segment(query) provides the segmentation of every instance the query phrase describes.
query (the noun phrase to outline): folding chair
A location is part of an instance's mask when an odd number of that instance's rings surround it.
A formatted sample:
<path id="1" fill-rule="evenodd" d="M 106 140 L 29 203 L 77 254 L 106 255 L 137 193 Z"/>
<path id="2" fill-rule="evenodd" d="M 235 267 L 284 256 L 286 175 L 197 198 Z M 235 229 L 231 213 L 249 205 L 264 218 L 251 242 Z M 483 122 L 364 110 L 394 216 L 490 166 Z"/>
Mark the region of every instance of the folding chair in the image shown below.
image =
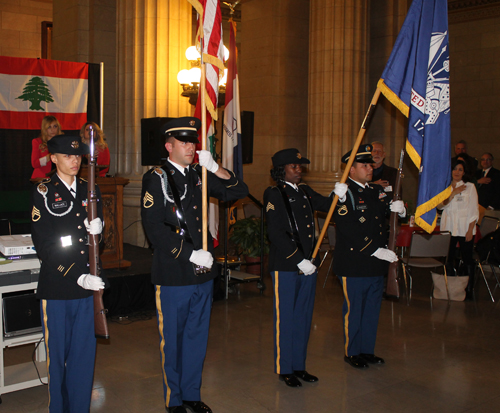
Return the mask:
<path id="1" fill-rule="evenodd" d="M 490 252 L 483 262 L 476 250 L 474 256 L 476 264 L 479 269 L 486 286 L 492 302 L 495 302 L 493 295 L 496 288 L 500 286 L 500 282 L 498 277 L 495 271 L 495 265 L 490 260 Z M 496 218 L 485 216 L 482 220 L 479 228 L 482 238 L 486 237 L 490 234 L 498 229 L 499 224 L 499 220 Z M 488 264 L 495 278 L 496 282 L 495 288 L 492 293 L 489 283 L 486 278 L 485 273 L 483 268 L 483 264 Z"/>
<path id="2" fill-rule="evenodd" d="M 325 252 L 322 259 L 320 264 L 318 267 L 318 271 L 322 266 L 328 254 L 332 254 L 332 259 L 329 266 L 325 279 L 323 287 L 324 288 L 326 284 L 328 277 L 332 267 L 333 261 L 333 251 L 335 247 L 336 240 L 336 236 L 335 227 L 330 223 L 327 229 L 327 232 L 323 241 L 320 247 L 320 252 Z M 317 220 L 318 224 L 317 227 L 319 233 L 323 227 L 325 222 L 325 218 L 318 217 Z"/>
<path id="3" fill-rule="evenodd" d="M 443 267 L 448 299 L 449 300 L 448 282 L 445 265 L 447 261 L 451 234 L 448 232 L 438 232 L 430 234 L 423 232 L 413 232 L 408 257 L 401 259 L 405 284 L 405 288 L 408 305 L 411 299 L 412 283 L 412 279 L 411 272 L 409 267 L 426 268 L 433 269 L 431 268 Z M 407 272 L 409 279 L 409 287 L 408 289 Z M 432 291 L 431 296 L 432 299 Z"/>

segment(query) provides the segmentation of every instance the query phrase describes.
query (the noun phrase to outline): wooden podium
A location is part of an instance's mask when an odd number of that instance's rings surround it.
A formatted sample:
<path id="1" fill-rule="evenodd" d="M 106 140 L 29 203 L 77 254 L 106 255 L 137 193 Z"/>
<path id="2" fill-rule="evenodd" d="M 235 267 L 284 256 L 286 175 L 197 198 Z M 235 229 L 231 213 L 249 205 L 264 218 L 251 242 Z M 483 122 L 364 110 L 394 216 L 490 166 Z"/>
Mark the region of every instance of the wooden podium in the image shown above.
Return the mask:
<path id="1" fill-rule="evenodd" d="M 123 259 L 123 187 L 128 184 L 129 179 L 117 177 L 112 178 L 104 177 L 97 177 L 96 182 L 101 191 L 103 210 L 105 225 L 103 233 L 104 239 L 104 250 L 101 254 L 102 267 L 105 269 L 112 268 L 126 268 L 130 266 L 131 262 Z"/>

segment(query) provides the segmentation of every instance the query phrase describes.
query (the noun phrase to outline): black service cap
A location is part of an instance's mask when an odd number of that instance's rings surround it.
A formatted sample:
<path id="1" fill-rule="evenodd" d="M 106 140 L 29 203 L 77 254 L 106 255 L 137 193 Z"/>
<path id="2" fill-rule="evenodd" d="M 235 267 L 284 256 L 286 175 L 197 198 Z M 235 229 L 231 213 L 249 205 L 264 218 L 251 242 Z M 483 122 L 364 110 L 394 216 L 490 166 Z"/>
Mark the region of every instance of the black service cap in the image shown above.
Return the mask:
<path id="1" fill-rule="evenodd" d="M 164 133 L 166 138 L 170 137 L 174 137 L 178 140 L 184 142 L 199 143 L 198 136 L 198 131 L 201 126 L 201 120 L 195 117 L 181 117 L 170 121 L 164 125 L 162 129 L 162 133 Z"/>
<path id="2" fill-rule="evenodd" d="M 293 148 L 285 149 L 279 151 L 272 156 L 273 167 L 283 166 L 289 164 L 310 164 L 310 162 L 307 158 L 303 157 L 297 149 Z"/>
<path id="3" fill-rule="evenodd" d="M 51 154 L 58 154 L 56 153 L 71 155 L 84 155 L 90 152 L 89 146 L 83 143 L 80 136 L 62 135 L 57 135 L 52 138 L 47 142 L 48 150 Z"/>
<path id="4" fill-rule="evenodd" d="M 355 162 L 364 163 L 374 163 L 371 152 L 372 152 L 372 145 L 368 144 L 364 144 L 359 147 L 355 157 Z M 342 163 L 346 163 L 348 162 L 351 155 L 352 150 L 351 150 L 342 157 Z"/>

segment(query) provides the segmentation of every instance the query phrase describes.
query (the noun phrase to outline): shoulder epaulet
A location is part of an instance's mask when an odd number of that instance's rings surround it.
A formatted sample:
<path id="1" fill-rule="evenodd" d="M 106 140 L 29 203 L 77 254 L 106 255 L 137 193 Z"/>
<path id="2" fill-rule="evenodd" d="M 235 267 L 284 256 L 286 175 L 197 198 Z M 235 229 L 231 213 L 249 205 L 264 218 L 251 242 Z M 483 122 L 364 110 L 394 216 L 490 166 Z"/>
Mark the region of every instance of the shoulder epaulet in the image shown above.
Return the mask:
<path id="1" fill-rule="evenodd" d="M 307 187 L 307 184 L 302 182 L 297 185 L 299 186 L 306 185 Z"/>
<path id="2" fill-rule="evenodd" d="M 81 177 L 78 179 L 80 179 L 80 183 L 82 183 L 82 181 L 85 182 L 89 182 L 87 180 Z"/>

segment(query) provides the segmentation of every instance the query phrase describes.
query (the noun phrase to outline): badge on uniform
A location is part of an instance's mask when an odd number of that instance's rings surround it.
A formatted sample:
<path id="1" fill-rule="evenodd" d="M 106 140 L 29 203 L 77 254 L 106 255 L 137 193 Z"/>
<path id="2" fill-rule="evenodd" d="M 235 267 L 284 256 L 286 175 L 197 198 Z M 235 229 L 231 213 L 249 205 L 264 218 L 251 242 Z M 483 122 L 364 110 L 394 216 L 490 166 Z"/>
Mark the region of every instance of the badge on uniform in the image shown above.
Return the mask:
<path id="1" fill-rule="evenodd" d="M 63 201 L 62 200 L 62 199 L 58 193 L 55 193 L 55 202 Z"/>
<path id="2" fill-rule="evenodd" d="M 58 209 L 67 207 L 67 202 L 65 201 L 61 202 L 58 202 L 52 203 L 52 208 L 54 209 Z"/>
<path id="3" fill-rule="evenodd" d="M 152 195 L 148 192 L 146 190 L 146 192 L 143 199 L 143 204 L 144 208 L 149 208 L 153 206 L 154 204 L 154 199 Z"/>
<path id="4" fill-rule="evenodd" d="M 32 214 L 32 220 L 33 222 L 37 222 L 41 217 L 40 211 L 34 206 L 33 205 Z"/>
<path id="5" fill-rule="evenodd" d="M 200 177 L 198 177 L 198 181 L 196 185 L 197 186 L 203 185 L 202 184 L 202 182 Z"/>
<path id="6" fill-rule="evenodd" d="M 268 212 L 270 210 L 275 210 L 275 206 L 271 203 L 269 201 L 266 207 L 266 212 Z"/>
<path id="7" fill-rule="evenodd" d="M 384 192 L 380 192 L 379 195 L 379 199 L 381 199 L 387 197 L 387 194 Z"/>
<path id="8" fill-rule="evenodd" d="M 84 200 L 82 200 L 82 206 L 87 207 L 88 205 L 88 200 L 86 199 Z"/>
<path id="9" fill-rule="evenodd" d="M 342 216 L 347 214 L 348 212 L 347 206 L 345 205 L 344 205 L 338 209 L 338 214 Z"/>

